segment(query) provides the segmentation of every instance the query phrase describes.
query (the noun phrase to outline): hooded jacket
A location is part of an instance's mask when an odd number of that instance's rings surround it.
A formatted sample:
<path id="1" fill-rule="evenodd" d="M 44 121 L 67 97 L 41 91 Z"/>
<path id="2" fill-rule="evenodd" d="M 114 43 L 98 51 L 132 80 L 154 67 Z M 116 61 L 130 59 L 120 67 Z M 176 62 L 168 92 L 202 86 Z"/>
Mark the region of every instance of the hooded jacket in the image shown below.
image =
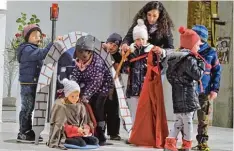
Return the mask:
<path id="1" fill-rule="evenodd" d="M 200 59 L 198 59 L 193 55 L 189 52 L 189 50 L 184 49 L 179 52 L 171 53 L 171 54 L 167 56 L 168 65 L 167 74 L 166 72 L 167 78 L 172 87 L 172 91 L 173 107 L 174 113 L 185 113 L 195 111 L 199 109 L 200 108 L 198 98 L 198 94 L 196 91 L 198 81 L 201 79 L 205 66 L 204 62 Z"/>

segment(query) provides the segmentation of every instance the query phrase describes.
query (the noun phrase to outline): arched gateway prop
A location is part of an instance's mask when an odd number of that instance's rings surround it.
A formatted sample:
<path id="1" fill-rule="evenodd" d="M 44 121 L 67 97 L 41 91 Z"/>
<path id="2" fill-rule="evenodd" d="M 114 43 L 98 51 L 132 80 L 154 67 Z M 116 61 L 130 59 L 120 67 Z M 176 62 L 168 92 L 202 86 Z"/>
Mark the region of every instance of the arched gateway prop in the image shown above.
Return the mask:
<path id="1" fill-rule="evenodd" d="M 36 93 L 36 97 L 34 114 L 33 125 L 33 130 L 35 131 L 36 137 L 35 144 L 39 143 L 38 139 L 40 134 L 44 129 L 45 125 L 45 121 L 47 110 L 49 108 L 47 108 L 49 89 L 54 69 L 61 55 L 65 52 L 71 48 L 75 46 L 77 39 L 81 37 L 82 36 L 87 35 L 87 33 L 81 32 L 77 31 L 79 32 L 72 32 L 67 35 L 64 35 L 62 41 L 58 41 L 54 43 L 47 55 L 44 61 L 39 78 Z M 132 127 L 132 122 L 129 109 L 128 108 L 125 97 L 123 83 L 121 79 L 122 78 L 119 78 L 115 79 L 115 86 L 117 90 L 117 95 L 118 95 L 120 115 L 123 121 L 123 126 L 127 132 L 131 132 L 130 131 Z M 101 42 L 97 39 L 95 39 L 95 52 L 101 56 L 105 62 L 111 72 L 113 79 L 116 73 L 114 67 L 112 66 L 114 61 L 110 54 L 103 50 L 101 46 Z"/>

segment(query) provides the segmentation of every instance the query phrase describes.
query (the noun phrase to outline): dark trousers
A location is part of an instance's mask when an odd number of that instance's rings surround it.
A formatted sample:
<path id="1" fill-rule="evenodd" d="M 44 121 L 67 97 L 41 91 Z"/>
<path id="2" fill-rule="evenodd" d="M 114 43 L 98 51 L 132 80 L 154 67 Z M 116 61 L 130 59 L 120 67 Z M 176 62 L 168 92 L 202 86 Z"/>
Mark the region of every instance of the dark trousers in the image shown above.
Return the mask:
<path id="1" fill-rule="evenodd" d="M 97 138 L 93 136 L 88 136 L 90 137 L 77 137 L 67 138 L 65 141 L 66 144 L 70 144 L 83 147 L 83 146 L 90 145 L 96 145 L 98 144 L 98 140 Z"/>
<path id="2" fill-rule="evenodd" d="M 36 85 L 21 85 L 21 110 L 19 115 L 20 133 L 24 134 L 26 132 L 32 129 L 32 113 L 34 109 L 35 100 L 36 92 Z"/>
<path id="3" fill-rule="evenodd" d="M 200 94 L 199 97 L 199 104 L 200 102 L 201 109 L 197 111 L 198 122 L 198 126 L 197 130 L 198 134 L 197 134 L 196 138 L 199 144 L 200 143 L 205 143 L 207 142 L 209 137 L 208 134 L 209 117 L 210 101 L 209 103 L 208 95 L 204 94 Z"/>
<path id="4" fill-rule="evenodd" d="M 107 125 L 107 134 L 111 136 L 115 136 L 119 134 L 120 126 L 119 109 L 119 105 L 117 93 L 115 88 L 112 94 L 109 94 L 112 96 L 109 96 L 105 104 L 106 123 Z"/>
<path id="5" fill-rule="evenodd" d="M 99 142 L 104 142 L 106 141 L 105 132 L 105 113 L 104 108 L 107 97 L 107 96 L 100 93 L 99 94 L 95 94 L 89 101 L 94 114 L 95 118 L 97 122 L 97 126 L 96 130 L 95 135 L 99 140 Z"/>

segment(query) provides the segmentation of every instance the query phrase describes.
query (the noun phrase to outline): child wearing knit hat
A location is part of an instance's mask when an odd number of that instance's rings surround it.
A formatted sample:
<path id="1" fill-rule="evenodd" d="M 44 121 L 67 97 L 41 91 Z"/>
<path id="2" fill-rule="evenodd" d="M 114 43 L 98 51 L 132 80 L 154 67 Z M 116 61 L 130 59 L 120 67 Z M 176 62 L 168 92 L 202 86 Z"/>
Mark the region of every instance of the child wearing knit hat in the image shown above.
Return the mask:
<path id="1" fill-rule="evenodd" d="M 107 141 L 105 134 L 106 117 L 105 114 L 105 102 L 108 97 L 110 91 L 113 87 L 113 79 L 109 70 L 105 63 L 105 61 L 100 55 L 95 52 L 96 46 L 96 41 L 97 41 L 95 37 L 91 35 L 85 35 L 87 36 L 82 36 L 77 40 L 76 45 L 74 56 L 76 60 L 76 66 L 71 73 L 70 77 L 80 85 L 81 85 L 81 101 L 85 102 L 89 102 L 91 106 L 97 121 L 97 124 L 95 136 L 99 139 L 99 146 L 107 145 L 111 145 Z"/>
<path id="2" fill-rule="evenodd" d="M 188 151 L 192 146 L 193 122 L 193 118 L 194 112 L 200 108 L 199 102 L 198 100 L 198 96 L 196 92 L 196 88 L 197 82 L 201 79 L 205 66 L 203 60 L 200 59 L 198 53 L 199 47 L 201 43 L 200 37 L 192 30 L 183 27 L 179 27 L 180 37 L 180 52 L 174 52 L 167 56 L 168 63 L 168 67 L 166 75 L 168 80 L 172 87 L 172 92 L 173 108 L 176 119 L 175 120 L 174 126 L 171 130 L 168 137 L 166 138 L 165 149 L 168 151 L 177 151 L 176 144 L 178 135 L 181 130 L 183 133 L 182 146 L 182 150 Z"/>
<path id="3" fill-rule="evenodd" d="M 217 51 L 209 45 L 207 41 L 208 39 L 208 29 L 203 25 L 196 25 L 191 29 L 194 31 L 199 35 L 202 40 L 202 44 L 200 47 L 199 53 L 206 61 L 210 66 L 211 67 L 207 66 L 201 80 L 200 86 L 197 87 L 197 91 L 199 95 L 199 102 L 202 107 L 201 109 L 197 111 L 198 121 L 198 126 L 196 140 L 197 138 L 198 145 L 193 148 L 193 149 L 197 150 L 208 151 L 209 147 L 207 143 L 209 138 L 208 133 L 209 120 L 210 108 L 210 101 L 211 101 L 217 98 L 217 95 L 219 91 L 221 75 L 221 67 L 218 56 Z M 199 88 L 202 86 L 203 90 Z"/>
<path id="4" fill-rule="evenodd" d="M 52 109 L 50 122 L 51 124 L 51 129 L 48 143 L 47 144 L 48 146 L 53 148 L 56 147 L 63 149 L 64 147 L 60 143 L 58 138 L 61 138 L 59 131 L 64 129 L 66 136 L 66 138 L 65 143 L 82 147 L 86 146 L 87 144 L 92 145 L 96 145 L 98 144 L 98 140 L 97 138 L 93 136 L 94 130 L 95 119 L 92 112 L 85 103 L 81 102 L 79 97 L 80 93 L 80 87 L 75 81 L 69 80 L 65 78 L 60 82 L 63 84 L 65 97 L 63 98 L 57 99 Z"/>
<path id="5" fill-rule="evenodd" d="M 118 99 L 117 92 L 115 88 L 113 88 L 110 92 L 108 97 L 105 103 L 105 113 L 106 117 L 107 133 L 110 137 L 110 140 L 114 140 L 118 141 L 122 139 L 121 138 L 119 135 L 120 125 L 119 108 L 119 104 Z M 114 60 L 113 67 L 114 65 L 115 71 L 121 61 L 122 57 L 120 51 L 119 53 L 119 48 L 122 41 L 122 36 L 117 33 L 112 33 L 107 39 L 105 43 L 102 43 L 103 49 L 108 52 L 110 53 Z"/>
<path id="6" fill-rule="evenodd" d="M 34 105 L 36 92 L 36 88 L 38 80 L 42 65 L 42 62 L 48 52 L 53 44 L 52 42 L 47 45 L 44 49 L 39 48 L 39 46 L 38 46 L 41 41 L 42 35 L 41 37 L 42 32 L 38 25 L 32 24 L 24 27 L 23 34 L 25 42 L 22 43 L 17 49 L 17 59 L 19 63 L 19 79 L 21 86 L 21 101 L 22 105 L 21 110 L 19 116 L 20 131 L 18 134 L 17 141 L 22 142 L 30 142 L 35 140 L 35 135 L 33 130 L 32 129 L 32 120 L 31 116 L 34 109 Z M 41 141 L 43 140 L 40 136 L 39 140 Z M 61 37 L 58 37 L 57 40 L 61 39 Z"/>
<path id="7" fill-rule="evenodd" d="M 159 47 L 152 45 L 148 42 L 148 32 L 143 20 L 142 19 L 138 19 L 137 23 L 138 23 L 133 29 L 133 37 L 134 41 L 135 42 L 130 45 L 130 50 L 128 50 L 129 54 L 127 57 L 127 59 L 124 63 L 123 67 L 123 71 L 129 73 L 129 80 L 127 88 L 127 94 L 126 94 L 128 98 L 127 100 L 128 104 L 132 117 L 133 122 L 134 124 L 135 117 L 138 101 L 142 88 L 147 68 L 147 57 L 148 53 L 152 50 L 153 51 L 158 50 L 161 54 L 159 61 L 160 60 L 164 59 L 166 55 L 164 50 Z M 156 63 L 157 57 L 157 56 L 155 52 L 155 58 L 154 56 L 155 61 Z M 126 55 L 128 53 L 126 52 L 122 52 L 122 55 Z"/>

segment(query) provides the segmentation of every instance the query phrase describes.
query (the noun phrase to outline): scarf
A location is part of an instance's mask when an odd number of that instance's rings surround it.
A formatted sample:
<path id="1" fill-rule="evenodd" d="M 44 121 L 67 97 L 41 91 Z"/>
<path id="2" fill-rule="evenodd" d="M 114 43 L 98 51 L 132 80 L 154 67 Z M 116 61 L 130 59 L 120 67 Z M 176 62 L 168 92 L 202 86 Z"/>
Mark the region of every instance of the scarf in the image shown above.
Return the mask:
<path id="1" fill-rule="evenodd" d="M 198 52 L 200 53 L 210 47 L 208 43 L 206 41 L 204 44 L 200 46 L 200 48 Z"/>
<path id="2" fill-rule="evenodd" d="M 79 71 L 84 71 L 87 67 L 87 66 L 91 64 L 93 56 L 94 55 L 92 55 L 87 62 L 84 62 L 81 60 L 76 61 L 76 63 L 77 67 L 81 70 Z"/>
<path id="3" fill-rule="evenodd" d="M 149 25 L 149 34 L 150 34 L 154 33 L 157 29 L 157 24 L 156 23 L 152 25 Z"/>

